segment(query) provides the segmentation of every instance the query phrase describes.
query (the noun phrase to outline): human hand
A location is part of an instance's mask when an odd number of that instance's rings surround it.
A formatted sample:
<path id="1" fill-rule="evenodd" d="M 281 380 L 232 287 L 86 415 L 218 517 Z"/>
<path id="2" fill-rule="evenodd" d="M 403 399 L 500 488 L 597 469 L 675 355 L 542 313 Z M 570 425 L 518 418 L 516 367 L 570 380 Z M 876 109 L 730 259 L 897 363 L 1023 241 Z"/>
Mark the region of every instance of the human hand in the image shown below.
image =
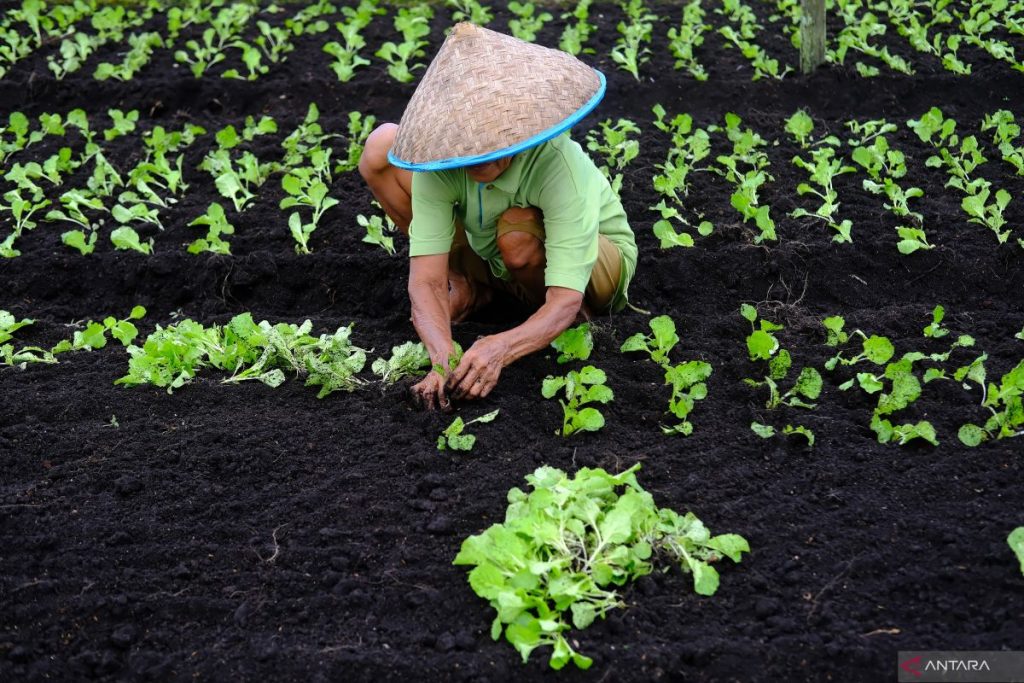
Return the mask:
<path id="1" fill-rule="evenodd" d="M 476 399 L 486 397 L 496 385 L 508 354 L 508 344 L 499 336 L 488 336 L 479 339 L 463 356 L 459 364 L 447 379 L 446 387 L 455 399 Z"/>
<path id="2" fill-rule="evenodd" d="M 444 377 L 435 371 L 431 371 L 425 378 L 410 388 L 412 399 L 418 408 L 430 410 L 440 409 L 446 412 L 450 410 L 450 403 L 446 394 Z"/>

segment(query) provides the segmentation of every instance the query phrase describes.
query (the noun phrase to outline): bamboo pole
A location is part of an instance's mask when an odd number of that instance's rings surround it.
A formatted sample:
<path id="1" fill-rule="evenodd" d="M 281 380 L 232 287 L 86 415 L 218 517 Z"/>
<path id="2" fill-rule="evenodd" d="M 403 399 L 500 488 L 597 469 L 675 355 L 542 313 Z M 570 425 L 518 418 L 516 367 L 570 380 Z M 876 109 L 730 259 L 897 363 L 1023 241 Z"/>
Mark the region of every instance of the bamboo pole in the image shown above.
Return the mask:
<path id="1" fill-rule="evenodd" d="M 801 0 L 801 15 L 800 32 L 801 46 L 800 53 L 801 69 L 804 74 L 810 73 L 825 61 L 826 32 L 825 9 L 825 0 Z"/>

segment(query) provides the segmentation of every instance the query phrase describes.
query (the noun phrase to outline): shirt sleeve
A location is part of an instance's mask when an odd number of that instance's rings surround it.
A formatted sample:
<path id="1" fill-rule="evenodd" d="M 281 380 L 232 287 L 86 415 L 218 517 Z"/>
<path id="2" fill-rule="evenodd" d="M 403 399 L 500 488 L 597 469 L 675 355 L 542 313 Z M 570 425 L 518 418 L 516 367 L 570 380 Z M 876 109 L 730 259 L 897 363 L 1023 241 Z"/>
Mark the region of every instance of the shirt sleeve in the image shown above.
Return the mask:
<path id="1" fill-rule="evenodd" d="M 600 201 L 590 193 L 581 174 L 575 173 L 569 164 L 559 155 L 547 169 L 546 178 L 538 196 L 538 207 L 543 213 L 546 261 L 545 287 L 557 286 L 585 293 L 598 253 L 598 242 Z"/>
<path id="2" fill-rule="evenodd" d="M 409 249 L 410 257 L 427 255 L 446 254 L 450 251 L 455 232 L 455 209 L 456 197 L 452 186 L 437 172 L 414 172 L 412 182 L 412 218 L 409 231 L 410 244 Z"/>

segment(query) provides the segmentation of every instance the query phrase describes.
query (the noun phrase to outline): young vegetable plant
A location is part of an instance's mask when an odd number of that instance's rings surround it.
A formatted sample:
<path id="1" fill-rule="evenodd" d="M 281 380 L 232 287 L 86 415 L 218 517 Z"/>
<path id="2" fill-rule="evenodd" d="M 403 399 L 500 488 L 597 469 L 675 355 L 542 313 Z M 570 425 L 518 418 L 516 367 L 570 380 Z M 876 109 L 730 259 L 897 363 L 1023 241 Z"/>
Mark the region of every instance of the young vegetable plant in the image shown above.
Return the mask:
<path id="1" fill-rule="evenodd" d="M 424 39 L 430 32 L 429 20 L 433 17 L 433 9 L 428 5 L 424 4 L 405 8 L 400 8 L 394 21 L 395 29 L 402 34 L 403 39 L 401 43 L 385 42 L 375 55 L 388 63 L 388 74 L 398 82 L 411 82 L 415 78 L 412 72 L 426 66 L 422 64 L 410 64 L 414 59 L 426 56 L 424 49 L 428 44 Z"/>
<path id="2" fill-rule="evenodd" d="M 372 363 L 371 370 L 381 378 L 381 382 L 386 385 L 391 385 L 407 377 L 420 377 L 426 375 L 431 368 L 431 360 L 428 352 L 422 343 L 408 341 L 393 347 L 391 358 L 379 358 Z"/>
<path id="3" fill-rule="evenodd" d="M 230 255 L 230 244 L 220 236 L 234 234 L 234 227 L 228 222 L 223 208 L 217 203 L 210 203 L 207 212 L 189 223 L 190 226 L 207 226 L 207 233 L 205 237 L 196 239 L 189 245 L 188 251 L 191 255 L 206 252 L 225 255 Z"/>
<path id="4" fill-rule="evenodd" d="M 662 200 L 650 209 L 660 212 L 661 219 L 653 224 L 653 231 L 663 249 L 679 246 L 691 248 L 694 244 L 693 236 L 686 232 L 677 232 L 673 221 L 687 228 L 694 228 L 702 236 L 710 235 L 714 225 L 703 219 L 703 214 L 698 212 L 697 217 L 700 222 L 694 227 L 682 212 L 690 208 L 685 200 L 689 193 L 690 174 L 712 169 L 698 165 L 709 156 L 711 145 L 708 131 L 700 128 L 694 129 L 692 119 L 688 114 L 680 114 L 667 122 L 665 109 L 660 105 L 654 105 L 653 110 L 656 117 L 653 126 L 671 135 L 672 139 L 665 163 L 655 165 L 662 172 L 652 178 L 654 187 L 662 196 Z"/>
<path id="5" fill-rule="evenodd" d="M 463 434 L 465 428 L 474 423 L 488 423 L 493 421 L 499 413 L 498 409 L 471 420 L 465 422 L 458 415 L 437 439 L 437 449 L 443 451 L 447 449 L 463 451 L 471 451 L 476 441 L 476 436 L 472 434 Z"/>
<path id="6" fill-rule="evenodd" d="M 550 399 L 564 392 L 565 400 L 558 399 L 563 411 L 563 422 L 561 430 L 557 432 L 566 437 L 581 431 L 598 431 L 605 425 L 604 417 L 598 409 L 585 404 L 596 403 L 606 403 L 613 400 L 613 390 L 605 385 L 606 377 L 605 372 L 593 366 L 586 366 L 579 371 L 571 370 L 565 377 L 556 377 L 548 376 L 544 381 L 542 387 L 543 398 Z"/>
<path id="7" fill-rule="evenodd" d="M 758 148 L 767 144 L 761 136 L 748 128 L 741 127 L 742 119 L 734 113 L 726 113 L 724 130 L 734 146 L 731 155 L 721 155 L 715 158 L 720 167 L 714 171 L 726 177 L 736 188 L 730 199 L 731 204 L 743 217 L 745 223 L 752 218 L 761 233 L 752 240 L 756 244 L 777 239 L 774 220 L 770 217 L 770 207 L 760 203 L 760 189 L 764 183 L 775 179 L 765 171 L 770 165 L 768 156 Z M 711 127 L 713 131 L 722 130 L 717 127 Z"/>
<path id="8" fill-rule="evenodd" d="M 958 433 L 959 440 L 966 445 L 973 447 L 990 440 L 1024 436 L 1024 404 L 1021 399 L 1024 394 L 1024 361 L 1019 362 L 1017 366 L 1001 377 L 999 384 L 992 382 L 985 388 L 985 372 L 982 358 L 977 363 L 957 371 L 954 378 L 958 381 L 973 379 L 981 385 L 983 391 L 982 406 L 988 409 L 991 415 L 982 426 L 969 423 L 962 426 Z"/>
<path id="9" fill-rule="evenodd" d="M 356 170 L 364 148 L 364 143 L 376 125 L 376 117 L 372 115 L 364 115 L 357 111 L 349 112 L 349 120 L 347 130 L 348 145 L 346 158 L 342 162 L 335 166 L 334 173 L 343 173 Z"/>
<path id="10" fill-rule="evenodd" d="M 816 404 L 807 402 L 803 399 L 814 401 L 820 396 L 823 383 L 820 374 L 814 367 L 803 367 L 792 387 L 784 393 L 780 391 L 778 384 L 787 377 L 792 365 L 792 358 L 788 350 L 781 348 L 780 343 L 773 333 L 782 330 L 783 326 L 764 319 L 758 320 L 757 310 L 749 304 L 742 304 L 740 314 L 752 325 L 752 333 L 745 339 L 750 360 L 768 361 L 769 373 L 760 382 L 749 378 L 743 379 L 746 384 L 756 388 L 764 386 L 769 387 L 769 397 L 766 403 L 766 408 L 773 409 L 784 406 L 814 409 Z"/>
<path id="11" fill-rule="evenodd" d="M 812 430 L 802 425 L 793 425 L 787 424 L 781 431 L 782 434 L 788 436 L 800 436 L 806 439 L 809 448 L 814 446 L 815 440 L 815 436 Z M 752 431 L 761 438 L 766 439 L 775 436 L 778 432 L 774 426 L 756 422 L 752 422 L 750 426 Z"/>
<path id="12" fill-rule="evenodd" d="M 626 339 L 620 350 L 622 353 L 640 351 L 648 353 L 654 362 L 667 368 L 669 363 L 668 354 L 679 341 L 674 322 L 667 314 L 650 319 L 649 325 L 652 331 L 652 335 L 646 335 L 642 332 L 637 333 Z"/>
<path id="13" fill-rule="evenodd" d="M 737 563 L 750 548 L 744 537 L 734 534 L 713 535 L 693 513 L 683 515 L 657 505 L 635 477 L 639 464 L 615 476 L 601 469 L 583 468 L 572 477 L 555 468 L 543 466 L 525 478 L 534 491 L 527 493 L 517 488 L 510 489 L 503 522 L 465 540 L 453 564 L 472 567 L 467 580 L 476 594 L 489 602 L 496 612 L 490 631 L 494 641 L 503 636 L 521 655 L 525 663 L 537 647 L 553 646 L 549 665 L 558 671 L 572 661 L 579 669 L 589 669 L 593 660 L 573 650 L 566 633 L 572 628 L 584 629 L 616 607 L 625 606 L 615 588 L 648 574 L 667 560 L 692 576 L 695 593 L 706 597 L 714 594 L 719 586 L 719 575 L 713 564 L 726 557 Z"/>
<path id="14" fill-rule="evenodd" d="M 14 248 L 15 241 L 20 238 L 25 231 L 34 230 L 37 224 L 33 217 L 37 212 L 50 205 L 50 201 L 44 197 L 40 189 L 24 193 L 22 188 L 7 191 L 3 196 L 7 204 L 0 204 L 0 215 L 7 211 L 13 224 L 13 230 L 0 244 L 0 257 L 9 258 L 20 256 L 21 252 Z"/>
<path id="15" fill-rule="evenodd" d="M 455 10 L 452 14 L 452 19 L 457 22 L 462 21 L 468 21 L 483 27 L 493 19 L 493 15 L 488 7 L 480 4 L 477 0 L 445 0 L 446 5 Z"/>
<path id="16" fill-rule="evenodd" d="M 574 327 L 568 328 L 552 341 L 551 346 L 559 353 L 556 361 L 560 364 L 578 360 L 588 360 L 593 350 L 594 345 L 590 322 L 586 322 Z"/>
<path id="17" fill-rule="evenodd" d="M 674 66 L 676 70 L 685 70 L 698 81 L 705 81 L 709 78 L 707 71 L 695 56 L 694 52 L 703 45 L 706 33 L 710 31 L 712 25 L 704 23 L 705 13 L 701 6 L 701 0 L 690 0 L 684 7 L 683 11 L 682 22 L 679 27 L 672 27 L 668 30 L 669 50 L 676 60 Z"/>
<path id="18" fill-rule="evenodd" d="M 104 348 L 108 341 L 106 336 L 108 332 L 115 339 L 121 343 L 123 347 L 129 347 L 138 336 L 138 330 L 133 321 L 143 318 L 147 312 L 144 306 L 134 306 L 126 318 L 120 320 L 112 316 L 106 317 L 102 322 L 88 321 L 84 323 L 84 329 L 75 331 L 72 338 L 61 341 L 51 349 L 51 353 L 56 355 L 70 351 L 85 350 L 94 350 Z"/>
<path id="19" fill-rule="evenodd" d="M 512 0 L 508 3 L 508 9 L 516 18 L 509 20 L 508 25 L 512 35 L 526 42 L 534 42 L 538 33 L 543 29 L 544 25 L 553 19 L 553 15 L 545 11 L 537 12 L 535 5 L 531 2 L 519 2 Z"/>
<path id="20" fill-rule="evenodd" d="M 611 57 L 613 61 L 639 81 L 639 67 L 649 61 L 650 50 L 647 46 L 651 41 L 653 22 L 659 18 L 648 11 L 642 0 L 620 0 L 620 6 L 627 15 L 628 23 L 620 21 L 617 26 L 617 30 L 620 35 L 611 51 Z"/>
<path id="21" fill-rule="evenodd" d="M 620 119 L 614 123 L 609 119 L 600 124 L 600 137 L 593 131 L 589 132 L 586 139 L 588 151 L 598 153 L 606 163 L 599 168 L 610 182 L 613 190 L 618 195 L 621 191 L 623 177 L 622 172 L 626 166 L 639 155 L 639 141 L 629 136 L 641 134 L 640 128 L 632 121 L 627 119 Z"/>
<path id="22" fill-rule="evenodd" d="M 281 209 L 303 206 L 312 209 L 311 223 L 303 224 L 299 212 L 292 213 L 289 218 L 289 228 L 293 238 L 296 242 L 296 252 L 300 254 L 311 254 L 308 244 L 309 237 L 317 227 L 324 212 L 339 204 L 339 200 L 329 197 L 327 185 L 309 168 L 292 169 L 282 179 L 282 186 L 288 195 L 280 203 Z"/>
<path id="23" fill-rule="evenodd" d="M 694 427 L 688 418 L 694 407 L 696 402 L 707 397 L 707 390 L 706 381 L 712 373 L 712 365 L 703 361 L 689 361 L 673 366 L 665 366 L 665 383 L 673 388 L 669 403 L 669 411 L 682 422 L 671 426 L 661 425 L 662 433 L 667 434 L 677 434 L 688 435 L 692 434 Z"/>
<path id="24" fill-rule="evenodd" d="M 1024 527 L 1017 527 L 1007 536 L 1007 542 L 1019 562 L 1022 575 L 1024 575 Z"/>
<path id="25" fill-rule="evenodd" d="M 26 318 L 19 321 L 14 315 L 5 310 L 0 309 L 0 343 L 4 343 L 12 339 L 14 333 L 23 328 L 34 324 L 35 320 Z"/>
<path id="26" fill-rule="evenodd" d="M 838 195 L 833 186 L 833 180 L 836 176 L 856 171 L 853 167 L 843 164 L 841 160 L 835 158 L 835 149 L 827 146 L 811 151 L 811 162 L 797 155 L 792 159 L 794 165 L 807 171 L 813 184 L 801 183 L 797 185 L 797 193 L 801 195 L 812 194 L 821 200 L 820 206 L 812 212 L 799 207 L 790 213 L 791 218 L 808 217 L 820 219 L 837 233 L 831 240 L 840 243 L 852 243 L 851 231 L 853 223 L 847 219 L 837 222 L 835 215 L 840 205 Z"/>
<path id="27" fill-rule="evenodd" d="M 567 23 L 561 35 L 559 42 L 559 49 L 575 56 L 584 53 L 592 54 L 595 50 L 583 47 L 597 28 L 589 22 L 589 10 L 593 0 L 579 0 L 572 12 L 562 13 L 561 20 L 576 20 Z"/>
<path id="28" fill-rule="evenodd" d="M 357 217 L 357 223 L 365 229 L 366 233 L 362 239 L 363 242 L 379 246 L 386 251 L 389 256 L 394 256 L 396 252 L 393 237 L 385 234 L 385 232 L 392 233 L 397 229 L 386 216 L 382 219 L 380 215 L 375 215 L 368 218 L 360 213 Z"/>
<path id="29" fill-rule="evenodd" d="M 84 210 L 101 211 L 107 211 L 100 198 L 92 195 L 88 190 L 71 190 L 61 195 L 60 202 L 63 208 L 50 210 L 46 215 L 46 221 L 65 221 L 76 225 L 81 228 L 67 231 L 61 234 L 62 241 L 65 245 L 76 249 L 83 255 L 88 255 L 94 251 L 98 236 L 97 228 L 87 216 Z"/>

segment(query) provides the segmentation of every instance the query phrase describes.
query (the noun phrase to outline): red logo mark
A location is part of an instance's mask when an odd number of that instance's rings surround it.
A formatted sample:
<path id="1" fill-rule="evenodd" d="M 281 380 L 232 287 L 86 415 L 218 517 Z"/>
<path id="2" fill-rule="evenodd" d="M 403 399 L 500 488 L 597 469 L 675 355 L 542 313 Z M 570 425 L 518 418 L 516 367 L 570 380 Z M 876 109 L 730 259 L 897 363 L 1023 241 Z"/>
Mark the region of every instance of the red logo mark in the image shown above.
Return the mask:
<path id="1" fill-rule="evenodd" d="M 917 656 L 900 663 L 900 668 L 906 672 L 911 674 L 917 677 L 921 677 L 923 674 L 917 667 L 921 660 L 921 656 Z"/>

